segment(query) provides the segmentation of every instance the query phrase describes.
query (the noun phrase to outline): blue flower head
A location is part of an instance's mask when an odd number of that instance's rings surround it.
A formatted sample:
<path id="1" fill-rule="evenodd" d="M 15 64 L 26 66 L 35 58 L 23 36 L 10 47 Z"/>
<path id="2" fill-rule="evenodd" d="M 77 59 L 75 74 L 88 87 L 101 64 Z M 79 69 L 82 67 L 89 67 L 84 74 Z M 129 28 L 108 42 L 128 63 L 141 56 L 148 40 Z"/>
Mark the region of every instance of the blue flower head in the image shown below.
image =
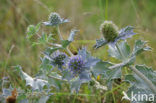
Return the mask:
<path id="1" fill-rule="evenodd" d="M 58 66 L 58 69 L 62 70 L 62 66 L 65 65 L 66 62 L 68 57 L 67 56 L 66 54 L 62 52 L 57 51 L 55 52 L 51 55 L 49 56 L 50 55 L 46 55 L 46 58 L 50 60 L 51 64 L 55 67 L 56 66 Z"/>
<path id="2" fill-rule="evenodd" d="M 101 25 L 100 29 L 102 33 L 104 38 L 103 38 L 96 40 L 96 45 L 95 43 L 94 48 L 98 48 L 107 44 L 112 45 L 110 46 L 115 47 L 116 43 L 120 40 L 126 40 L 127 38 L 131 38 L 132 36 L 136 34 L 136 33 L 133 32 L 133 28 L 134 29 L 132 26 L 128 26 L 124 28 L 119 31 L 118 30 L 116 25 L 111 21 L 106 21 Z"/>
<path id="3" fill-rule="evenodd" d="M 80 73 L 83 71 L 84 63 L 84 62 L 81 56 L 78 55 L 76 56 L 71 57 L 71 58 L 68 65 L 69 69 L 75 74 Z"/>
<path id="4" fill-rule="evenodd" d="M 89 80 L 91 79 L 90 76 L 91 75 L 90 71 L 91 67 L 95 65 L 99 60 L 99 59 L 92 57 L 86 50 L 86 48 L 81 49 L 83 50 L 79 50 L 78 55 L 71 57 L 68 64 L 68 67 L 71 72 L 74 76 L 78 76 L 82 81 L 82 79 L 85 80 Z"/>
<path id="5" fill-rule="evenodd" d="M 45 22 L 43 22 L 44 25 L 49 26 L 56 26 L 63 23 L 70 22 L 68 21 L 70 20 L 61 18 L 59 14 L 55 12 L 52 12 L 49 16 L 49 20 Z"/>
<path id="6" fill-rule="evenodd" d="M 58 52 L 54 52 L 52 55 L 53 63 L 59 65 L 64 65 L 65 64 L 65 60 L 67 56 L 65 53 L 57 51 Z"/>

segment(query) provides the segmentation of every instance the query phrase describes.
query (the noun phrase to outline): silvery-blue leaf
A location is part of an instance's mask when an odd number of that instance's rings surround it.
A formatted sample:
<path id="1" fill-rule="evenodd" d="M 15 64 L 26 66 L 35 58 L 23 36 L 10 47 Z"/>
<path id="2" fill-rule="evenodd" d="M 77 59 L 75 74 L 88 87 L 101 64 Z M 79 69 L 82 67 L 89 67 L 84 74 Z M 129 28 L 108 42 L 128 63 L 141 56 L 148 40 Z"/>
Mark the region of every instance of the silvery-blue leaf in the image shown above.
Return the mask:
<path id="1" fill-rule="evenodd" d="M 89 71 L 84 71 L 80 73 L 79 76 L 80 80 L 85 81 L 83 82 L 87 82 L 91 80 L 91 75 Z"/>
<path id="2" fill-rule="evenodd" d="M 74 92 L 74 90 L 77 94 L 79 90 L 81 85 L 81 80 L 78 78 L 76 78 L 74 79 L 70 82 L 70 89 L 72 94 Z"/>
<path id="3" fill-rule="evenodd" d="M 102 37 L 101 39 L 97 39 L 96 42 L 96 44 L 92 47 L 96 49 L 107 44 L 109 42 L 105 41 Z"/>
<path id="4" fill-rule="evenodd" d="M 50 85 L 54 87 L 59 90 L 60 88 L 61 90 L 62 85 L 61 87 L 62 83 L 64 83 L 63 77 L 57 73 L 55 72 L 51 72 L 49 75 L 49 80 L 48 80 Z"/>
<path id="5" fill-rule="evenodd" d="M 134 73 L 135 74 L 130 74 L 125 76 L 125 81 L 128 81 L 131 85 L 129 89 L 128 88 L 128 93 L 129 95 L 132 91 L 135 92 L 140 92 L 140 94 L 151 94 L 155 92 L 151 90 L 149 86 L 144 80 Z M 152 70 L 153 69 L 144 65 L 136 65 L 135 68 L 139 71 L 145 76 L 152 82 L 155 87 L 156 85 L 156 72 Z"/>
<path id="6" fill-rule="evenodd" d="M 46 103 L 48 101 L 49 97 L 50 96 L 43 96 L 39 99 L 39 103 Z"/>
<path id="7" fill-rule="evenodd" d="M 105 75 L 103 76 L 107 76 L 104 74 L 110 69 L 108 69 L 111 65 L 112 67 L 112 64 L 108 62 L 99 61 L 96 65 L 92 67 L 92 71 L 95 77 L 97 78 L 98 75 L 103 74 Z"/>
<path id="8" fill-rule="evenodd" d="M 64 23 L 70 22 L 69 19 L 62 19 L 61 22 Z"/>
<path id="9" fill-rule="evenodd" d="M 78 30 L 73 29 L 75 30 L 71 30 L 68 40 L 69 41 L 73 41 L 74 39 L 74 37 L 77 31 L 78 33 Z"/>
<path id="10" fill-rule="evenodd" d="M 100 61 L 99 59 L 93 57 L 89 57 L 88 59 L 87 57 L 87 62 L 85 63 L 85 67 L 90 67 L 96 65 L 96 63 Z"/>
<path id="11" fill-rule="evenodd" d="M 124 28 L 119 31 L 119 36 L 117 38 L 119 41 L 120 39 L 124 40 L 128 38 L 130 38 L 134 35 L 137 34 L 133 32 L 134 27 L 130 26 L 128 26 Z"/>
<path id="12" fill-rule="evenodd" d="M 69 20 L 67 19 L 61 19 L 61 21 L 59 22 L 53 22 L 53 23 L 49 21 L 43 22 L 42 23 L 46 26 L 57 26 L 57 25 L 69 22 Z"/>
<path id="13" fill-rule="evenodd" d="M 82 49 L 78 51 L 78 55 L 80 55 L 85 62 L 87 56 L 87 52 L 86 48 L 82 48 Z"/>
<path id="14" fill-rule="evenodd" d="M 73 79 L 73 74 L 71 73 L 72 72 L 67 69 L 66 69 L 62 71 L 62 76 L 63 74 L 62 79 L 65 79 L 69 81 L 69 80 Z"/>
<path id="15" fill-rule="evenodd" d="M 106 72 L 107 78 L 107 84 L 109 88 L 110 90 L 112 86 L 112 80 L 116 79 L 121 78 L 122 73 L 121 68 L 122 67 L 117 67 L 119 68 L 115 68 L 111 70 L 109 70 Z"/>
<path id="16" fill-rule="evenodd" d="M 133 56 L 137 55 L 144 51 L 150 51 L 152 49 L 148 46 L 146 46 L 147 42 L 146 41 L 138 40 L 136 42 L 135 40 L 135 45 L 133 50 L 132 55 Z"/>
<path id="17" fill-rule="evenodd" d="M 5 97 L 11 96 L 11 90 L 9 89 L 3 88 L 2 91 L 3 93 L 1 94 Z"/>
<path id="18" fill-rule="evenodd" d="M 51 26 L 52 24 L 48 21 L 44 22 L 42 22 L 43 24 L 47 26 Z"/>
<path id="19" fill-rule="evenodd" d="M 17 66 L 16 68 L 19 72 L 22 79 L 26 80 L 26 86 L 31 86 L 33 90 L 41 90 L 44 86 L 48 84 L 48 81 L 40 79 L 34 78 L 33 78 L 27 74 L 28 73 L 23 72 L 22 68 Z"/>
<path id="20" fill-rule="evenodd" d="M 121 53 L 118 51 L 117 47 L 115 47 L 109 46 L 108 52 L 110 56 L 120 60 L 124 61 L 128 59 L 129 59 L 130 55 L 130 46 L 126 43 L 128 42 L 123 41 L 119 43 L 118 46 L 121 52 Z M 122 52 L 122 56 L 121 54 Z"/>

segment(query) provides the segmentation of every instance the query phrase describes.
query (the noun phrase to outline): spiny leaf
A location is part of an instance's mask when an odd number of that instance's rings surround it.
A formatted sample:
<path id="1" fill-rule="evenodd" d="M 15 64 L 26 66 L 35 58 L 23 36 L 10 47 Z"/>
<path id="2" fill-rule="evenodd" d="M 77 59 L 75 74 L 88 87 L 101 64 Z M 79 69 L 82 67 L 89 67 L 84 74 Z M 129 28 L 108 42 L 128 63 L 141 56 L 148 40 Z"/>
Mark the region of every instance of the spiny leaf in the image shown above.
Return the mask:
<path id="1" fill-rule="evenodd" d="M 22 68 L 20 66 L 16 66 L 16 70 L 18 70 L 22 79 L 26 80 L 26 86 L 31 86 L 33 90 L 39 90 L 43 89 L 44 86 L 48 84 L 48 81 L 40 79 L 34 78 L 33 78 L 27 74 L 28 73 L 23 72 Z"/>
<path id="2" fill-rule="evenodd" d="M 111 89 L 112 89 L 112 86 L 113 80 L 121 78 L 122 74 L 121 69 L 121 67 L 117 67 L 119 68 L 115 68 L 107 71 L 105 75 L 105 77 L 107 81 L 106 80 L 108 88 Z"/>
<path id="3" fill-rule="evenodd" d="M 134 27 L 130 26 L 128 26 L 124 28 L 119 31 L 119 35 L 117 39 L 119 39 L 120 41 L 120 39 L 124 40 L 128 38 L 130 38 L 134 35 L 137 34 L 133 32 Z"/>
<path id="4" fill-rule="evenodd" d="M 77 31 L 78 33 L 78 30 L 73 29 L 75 30 L 71 30 L 70 34 L 68 38 L 69 39 L 67 40 L 72 42 L 74 39 L 74 37 Z"/>
<path id="5" fill-rule="evenodd" d="M 40 24 L 39 22 L 36 26 L 34 25 L 29 25 L 27 29 L 27 38 L 29 39 L 33 36 L 39 31 L 40 27 L 41 22 Z"/>
<path id="6" fill-rule="evenodd" d="M 147 42 L 146 41 L 138 40 L 135 42 L 134 50 L 133 48 L 132 56 L 138 55 L 139 54 L 144 51 L 150 51 L 152 49 L 148 46 L 146 46 Z"/>
<path id="7" fill-rule="evenodd" d="M 49 75 L 49 77 L 50 77 L 48 81 L 49 81 L 49 84 L 59 90 L 60 88 L 61 90 L 62 84 L 63 82 L 64 84 L 64 79 L 63 81 L 62 76 L 55 72 L 51 72 Z"/>
<path id="8" fill-rule="evenodd" d="M 119 49 L 121 52 L 121 53 L 118 51 L 117 47 L 115 47 L 109 46 L 109 50 L 108 51 L 110 56 L 120 60 L 124 61 L 128 59 L 129 59 L 130 55 L 130 46 L 126 43 L 128 42 L 123 41 L 122 42 L 118 44 Z M 121 54 L 122 52 L 122 55 Z"/>
<path id="9" fill-rule="evenodd" d="M 102 74 L 106 75 L 105 74 L 109 69 L 108 70 L 109 66 L 112 66 L 112 64 L 108 62 L 99 61 L 94 67 L 93 65 L 92 71 L 95 77 L 97 78 L 98 75 Z"/>
<path id="10" fill-rule="evenodd" d="M 131 74 L 127 75 L 126 74 L 125 81 L 128 81 L 131 85 L 128 91 L 129 95 L 133 90 L 133 92 L 136 91 L 141 93 L 148 94 L 153 93 L 153 92 L 144 80 L 138 76 L 134 73 L 135 74 Z M 152 81 L 152 82 L 156 87 L 156 72 L 151 69 L 153 68 L 150 68 L 144 65 L 137 65 L 135 66 L 137 70 L 138 70 L 143 74 L 151 81 Z"/>
<path id="11" fill-rule="evenodd" d="M 97 39 L 96 42 L 96 44 L 92 47 L 96 49 L 107 44 L 109 42 L 105 41 L 102 37 L 101 39 Z"/>
<path id="12" fill-rule="evenodd" d="M 48 101 L 49 97 L 50 96 L 42 96 L 39 100 L 39 102 L 37 103 L 46 103 Z"/>
<path id="13" fill-rule="evenodd" d="M 74 91 L 75 91 L 77 94 L 79 90 L 82 82 L 81 81 L 79 78 L 76 78 L 71 81 L 70 82 L 70 88 L 72 94 Z"/>

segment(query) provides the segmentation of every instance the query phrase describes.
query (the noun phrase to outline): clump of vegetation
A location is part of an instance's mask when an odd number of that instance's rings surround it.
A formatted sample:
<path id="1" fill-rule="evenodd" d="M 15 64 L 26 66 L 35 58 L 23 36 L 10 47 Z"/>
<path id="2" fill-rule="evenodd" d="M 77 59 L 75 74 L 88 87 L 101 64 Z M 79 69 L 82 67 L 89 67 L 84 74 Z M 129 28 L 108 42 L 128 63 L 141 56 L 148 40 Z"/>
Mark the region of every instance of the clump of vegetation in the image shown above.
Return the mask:
<path id="1" fill-rule="evenodd" d="M 33 46 L 36 45 L 43 44 L 46 48 L 44 52 L 42 52 L 41 63 L 39 72 L 33 77 L 32 77 L 22 70 L 22 67 L 18 65 L 15 68 L 16 72 L 18 73 L 22 80 L 26 81 L 25 89 L 18 87 L 13 87 L 5 88 L 4 85 L 7 81 L 5 77 L 1 82 L 3 93 L 0 98 L 1 101 L 5 103 L 6 101 L 10 103 L 9 99 L 12 95 L 15 101 L 19 103 L 46 103 L 50 102 L 50 98 L 54 95 L 61 94 L 59 91 L 63 86 L 64 91 L 68 92 L 70 94 L 63 93 L 69 95 L 90 96 L 96 96 L 94 95 L 84 94 L 80 91 L 82 86 L 87 84 L 90 89 L 94 89 L 94 91 L 98 91 L 101 95 L 100 101 L 108 103 L 114 100 L 114 103 L 123 101 L 126 99 L 131 102 L 144 102 L 142 103 L 150 102 L 154 102 L 156 91 L 156 72 L 153 71 L 152 68 L 148 67 L 145 65 L 139 65 L 135 63 L 136 56 L 145 51 L 149 51 L 152 49 L 146 45 L 147 41 L 137 40 L 136 39 L 134 47 L 130 47 L 127 41 L 127 38 L 130 38 L 137 33 L 133 32 L 134 27 L 130 26 L 125 27 L 120 30 L 116 29 L 119 28 L 111 21 L 104 21 L 100 28 L 102 34 L 102 38 L 96 40 L 96 44 L 92 47 L 96 50 L 97 48 L 104 47 L 103 49 L 107 49 L 103 46 L 109 45 L 108 52 L 110 56 L 121 62 L 119 63 L 113 63 L 110 61 L 104 61 L 96 57 L 93 57 L 91 53 L 87 51 L 87 47 L 83 47 L 74 55 L 68 47 L 74 41 L 74 37 L 79 30 L 72 29 L 67 40 L 63 38 L 60 32 L 59 25 L 70 21 L 68 19 L 64 19 L 57 13 L 51 13 L 48 21 L 42 23 L 38 23 L 36 26 L 32 25 L 28 26 L 27 33 L 27 39 L 31 41 Z M 52 34 L 47 34 L 43 29 L 40 35 L 41 25 L 46 26 L 52 27 L 57 29 L 58 38 L 53 38 Z M 117 90 L 121 85 L 125 87 L 124 90 L 120 90 L 121 99 L 120 97 L 117 101 L 114 94 L 119 92 Z M 141 94 L 148 95 L 143 98 L 138 98 Z M 111 91 L 112 95 L 113 95 L 111 99 L 108 95 Z M 132 94 L 139 95 L 134 98 Z M 53 88 L 57 88 L 57 92 L 53 89 Z"/>

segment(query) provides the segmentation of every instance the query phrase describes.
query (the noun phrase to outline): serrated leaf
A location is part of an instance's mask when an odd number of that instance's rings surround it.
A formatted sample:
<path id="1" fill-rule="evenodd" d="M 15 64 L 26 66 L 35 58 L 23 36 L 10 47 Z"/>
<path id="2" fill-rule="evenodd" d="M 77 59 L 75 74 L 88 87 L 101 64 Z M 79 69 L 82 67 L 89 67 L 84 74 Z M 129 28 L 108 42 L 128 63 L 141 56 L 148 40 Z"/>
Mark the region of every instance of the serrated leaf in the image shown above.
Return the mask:
<path id="1" fill-rule="evenodd" d="M 48 101 L 49 97 L 50 96 L 42 96 L 39 100 L 39 102 L 37 103 L 46 103 Z"/>
<path id="2" fill-rule="evenodd" d="M 105 41 L 102 37 L 101 39 L 97 39 L 96 42 L 96 44 L 92 47 L 96 49 L 107 44 L 109 42 Z"/>
<path id="3" fill-rule="evenodd" d="M 144 51 L 150 51 L 152 49 L 148 46 L 146 46 L 147 41 L 146 43 L 146 41 L 138 40 L 135 42 L 134 50 L 133 48 L 132 56 L 138 55 L 139 54 Z"/>
<path id="4" fill-rule="evenodd" d="M 49 84 L 59 90 L 59 88 L 60 90 L 62 86 L 61 86 L 63 82 L 64 84 L 64 80 L 63 80 L 61 75 L 60 75 L 55 72 L 51 72 L 49 76 L 50 77 L 48 81 L 49 81 Z"/>
<path id="5" fill-rule="evenodd" d="M 62 40 L 62 47 L 65 48 L 72 42 L 67 40 Z"/>
<path id="6" fill-rule="evenodd" d="M 90 71 L 86 71 L 88 70 L 84 71 L 81 73 L 79 75 L 80 80 L 84 82 L 89 82 L 91 80 L 91 76 Z"/>
<path id="7" fill-rule="evenodd" d="M 48 81 L 40 79 L 34 78 L 33 78 L 27 74 L 28 73 L 23 72 L 22 68 L 19 66 L 18 67 L 17 65 L 16 70 L 18 70 L 22 79 L 26 80 L 26 86 L 31 86 L 33 90 L 42 90 L 44 86 L 48 84 Z"/>
<path id="8" fill-rule="evenodd" d="M 119 49 L 121 52 L 122 53 L 119 52 L 117 47 L 115 47 L 109 46 L 109 50 L 108 51 L 110 56 L 123 61 L 127 60 L 130 56 L 130 46 L 126 43 L 128 42 L 123 41 L 122 42 L 118 44 Z M 121 56 L 121 54 L 122 54 L 122 55 Z"/>
<path id="9" fill-rule="evenodd" d="M 112 66 L 112 64 L 108 62 L 99 61 L 94 67 L 93 65 L 92 71 L 95 77 L 97 78 L 97 76 L 101 74 L 105 74 L 109 69 L 107 68 L 110 66 Z"/>
<path id="10" fill-rule="evenodd" d="M 79 78 L 76 78 L 70 81 L 70 89 L 72 94 L 74 92 L 74 90 L 77 94 L 79 90 L 82 82 L 81 81 Z"/>
<path id="11" fill-rule="evenodd" d="M 69 80 L 73 79 L 73 75 L 72 75 L 71 71 L 70 71 L 67 69 L 66 69 L 62 71 L 62 79 L 65 79 L 69 81 Z"/>
<path id="12" fill-rule="evenodd" d="M 43 54 L 50 55 L 54 52 L 58 50 L 63 49 L 62 47 L 50 47 L 46 48 L 47 49 L 43 52 L 45 53 Z"/>
<path id="13" fill-rule="evenodd" d="M 141 95 L 141 93 L 149 95 L 148 94 L 154 93 L 153 92 L 148 85 L 144 80 L 134 73 L 134 74 L 127 75 L 125 78 L 125 81 L 128 81 L 131 85 L 129 89 L 128 88 L 128 92 L 129 96 L 131 92 L 136 92 L 136 91 L 140 93 Z M 153 71 L 152 68 L 147 67 L 143 65 L 136 65 L 136 69 L 138 70 L 143 74 L 156 86 L 156 72 Z"/>
<path id="14" fill-rule="evenodd" d="M 27 38 L 29 39 L 39 31 L 40 27 L 41 22 L 40 24 L 39 22 L 36 26 L 34 25 L 29 25 L 27 28 Z"/>
<path id="15" fill-rule="evenodd" d="M 78 32 L 78 30 L 71 30 L 70 34 L 68 38 L 69 39 L 67 40 L 72 42 L 74 39 L 74 35 L 75 37 L 76 32 Z"/>
<path id="16" fill-rule="evenodd" d="M 112 82 L 113 84 L 112 80 L 116 79 L 121 78 L 122 73 L 121 68 L 122 67 L 117 67 L 119 68 L 115 68 L 111 70 L 109 70 L 106 72 L 107 80 L 107 84 L 110 90 L 112 87 Z"/>
<path id="17" fill-rule="evenodd" d="M 51 70 L 53 66 L 50 64 L 52 62 L 48 61 L 50 60 L 45 57 L 44 56 L 41 60 L 42 62 L 40 66 L 40 68 L 42 68 L 47 71 L 50 71 Z"/>
<path id="18" fill-rule="evenodd" d="M 119 39 L 120 41 L 120 39 L 124 40 L 128 38 L 130 38 L 134 35 L 137 34 L 133 32 L 134 27 L 130 26 L 128 26 L 124 28 L 119 31 L 119 35 L 117 39 Z"/>

